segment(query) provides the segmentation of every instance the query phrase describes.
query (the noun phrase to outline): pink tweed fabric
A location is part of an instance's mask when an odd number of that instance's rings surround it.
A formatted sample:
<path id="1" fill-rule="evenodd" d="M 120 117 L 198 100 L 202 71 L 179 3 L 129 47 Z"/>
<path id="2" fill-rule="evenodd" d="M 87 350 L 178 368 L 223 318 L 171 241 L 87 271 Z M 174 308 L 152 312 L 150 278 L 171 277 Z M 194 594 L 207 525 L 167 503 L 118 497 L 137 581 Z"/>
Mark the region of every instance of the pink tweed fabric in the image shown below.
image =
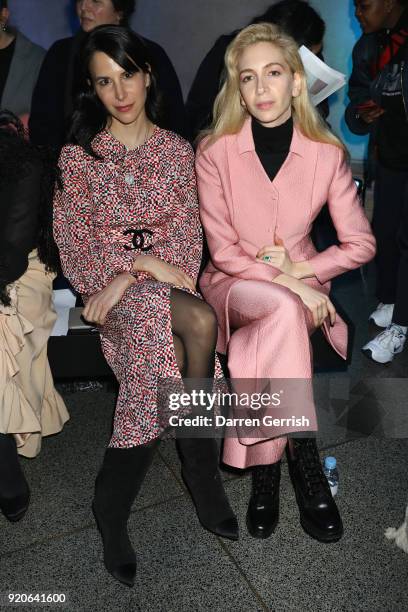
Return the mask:
<path id="1" fill-rule="evenodd" d="M 94 159 L 79 146 L 67 145 L 62 150 L 59 162 L 63 188 L 56 190 L 54 206 L 54 233 L 60 252 L 64 274 L 85 299 L 105 287 L 119 272 L 131 271 L 135 255 L 146 252 L 180 268 L 197 281 L 202 249 L 202 234 L 199 220 L 193 152 L 191 146 L 176 134 L 156 127 L 152 136 L 136 150 L 129 150 L 105 130 L 93 140 L 93 149 L 102 159 Z M 157 386 L 160 379 L 180 379 L 180 374 L 176 364 L 171 327 L 170 298 L 171 285 L 156 281 L 145 273 L 135 272 L 137 282 L 128 288 L 120 302 L 111 310 L 101 332 L 103 353 L 120 383 L 110 446 L 124 448 L 147 443 L 159 435 L 160 427 L 157 403 Z"/>

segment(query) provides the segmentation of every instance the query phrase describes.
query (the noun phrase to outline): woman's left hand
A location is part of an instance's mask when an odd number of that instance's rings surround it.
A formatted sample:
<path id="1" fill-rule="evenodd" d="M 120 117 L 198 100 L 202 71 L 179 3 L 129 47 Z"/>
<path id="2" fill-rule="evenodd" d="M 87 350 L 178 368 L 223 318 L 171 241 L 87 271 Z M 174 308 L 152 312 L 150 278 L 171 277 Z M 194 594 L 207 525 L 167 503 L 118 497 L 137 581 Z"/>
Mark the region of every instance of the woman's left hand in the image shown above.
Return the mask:
<path id="1" fill-rule="evenodd" d="M 275 267 L 285 274 L 293 276 L 294 265 L 282 240 L 277 236 L 275 236 L 275 245 L 271 246 L 265 246 L 260 249 L 256 257 L 265 263 Z"/>
<path id="2" fill-rule="evenodd" d="M 134 283 L 136 279 L 130 274 L 124 272 L 115 277 L 105 288 L 90 297 L 86 304 L 82 314 L 85 319 L 90 322 L 95 323 L 98 325 L 103 325 L 109 312 L 120 300 L 129 286 Z"/>

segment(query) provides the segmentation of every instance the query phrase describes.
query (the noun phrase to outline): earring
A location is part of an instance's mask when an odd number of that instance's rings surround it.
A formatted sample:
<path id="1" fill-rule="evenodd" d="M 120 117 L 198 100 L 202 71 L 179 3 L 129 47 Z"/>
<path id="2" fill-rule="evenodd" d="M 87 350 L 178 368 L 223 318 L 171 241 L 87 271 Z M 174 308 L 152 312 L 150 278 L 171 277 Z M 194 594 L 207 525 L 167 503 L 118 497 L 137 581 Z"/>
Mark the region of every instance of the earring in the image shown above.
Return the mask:
<path id="1" fill-rule="evenodd" d="M 7 26 L 6 22 L 5 22 L 1 24 L 1 30 L 4 32 L 6 32 L 7 28 Z"/>

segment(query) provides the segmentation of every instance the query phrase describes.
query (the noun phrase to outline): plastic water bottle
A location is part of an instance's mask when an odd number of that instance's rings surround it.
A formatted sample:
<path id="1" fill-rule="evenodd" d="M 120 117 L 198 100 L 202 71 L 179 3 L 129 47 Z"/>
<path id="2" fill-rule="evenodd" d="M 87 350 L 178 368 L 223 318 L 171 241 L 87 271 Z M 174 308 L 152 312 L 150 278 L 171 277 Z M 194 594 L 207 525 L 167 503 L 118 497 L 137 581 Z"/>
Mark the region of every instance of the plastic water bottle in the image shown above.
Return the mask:
<path id="1" fill-rule="evenodd" d="M 337 468 L 337 463 L 336 458 L 332 456 L 325 457 L 324 463 L 323 470 L 327 478 L 331 491 L 333 498 L 337 494 L 338 490 L 339 476 Z"/>

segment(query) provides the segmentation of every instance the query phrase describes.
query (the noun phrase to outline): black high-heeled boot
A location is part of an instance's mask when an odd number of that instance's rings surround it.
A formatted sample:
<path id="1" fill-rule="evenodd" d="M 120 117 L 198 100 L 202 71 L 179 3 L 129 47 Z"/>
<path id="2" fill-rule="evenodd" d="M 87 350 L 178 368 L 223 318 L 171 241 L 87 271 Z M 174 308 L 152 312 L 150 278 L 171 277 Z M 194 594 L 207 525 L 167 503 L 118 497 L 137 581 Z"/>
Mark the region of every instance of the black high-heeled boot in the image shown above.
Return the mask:
<path id="1" fill-rule="evenodd" d="M 29 506 L 30 490 L 19 461 L 15 440 L 13 435 L 7 434 L 0 434 L 0 509 L 8 520 L 12 522 L 19 521 L 25 514 Z"/>
<path id="2" fill-rule="evenodd" d="M 179 438 L 177 442 L 182 461 L 182 476 L 195 504 L 198 517 L 203 527 L 217 535 L 233 540 L 237 540 L 239 535 L 237 519 L 231 508 L 225 492 L 218 466 L 219 460 L 218 446 L 215 440 L 210 438 Z"/>
<path id="3" fill-rule="evenodd" d="M 319 541 L 328 543 L 337 541 L 342 537 L 343 531 L 342 521 L 336 504 L 332 496 L 329 484 L 323 471 L 315 438 L 291 438 L 289 442 L 287 451 L 289 471 L 295 491 L 296 498 L 300 513 L 300 522 L 306 533 Z"/>
<path id="4" fill-rule="evenodd" d="M 252 491 L 248 507 L 246 518 L 247 527 L 251 536 L 263 539 L 267 538 L 274 532 L 279 520 L 279 493 L 281 470 L 281 462 L 279 461 L 273 464 L 252 467 Z"/>
<path id="5" fill-rule="evenodd" d="M 138 493 L 152 460 L 158 441 L 152 443 L 125 449 L 110 448 L 106 450 L 102 466 L 95 483 L 95 494 L 92 506 L 97 525 L 102 536 L 104 551 L 104 563 L 107 570 L 119 581 L 130 587 L 134 585 L 136 572 L 136 556 L 128 535 L 127 524 L 132 504 Z"/>

